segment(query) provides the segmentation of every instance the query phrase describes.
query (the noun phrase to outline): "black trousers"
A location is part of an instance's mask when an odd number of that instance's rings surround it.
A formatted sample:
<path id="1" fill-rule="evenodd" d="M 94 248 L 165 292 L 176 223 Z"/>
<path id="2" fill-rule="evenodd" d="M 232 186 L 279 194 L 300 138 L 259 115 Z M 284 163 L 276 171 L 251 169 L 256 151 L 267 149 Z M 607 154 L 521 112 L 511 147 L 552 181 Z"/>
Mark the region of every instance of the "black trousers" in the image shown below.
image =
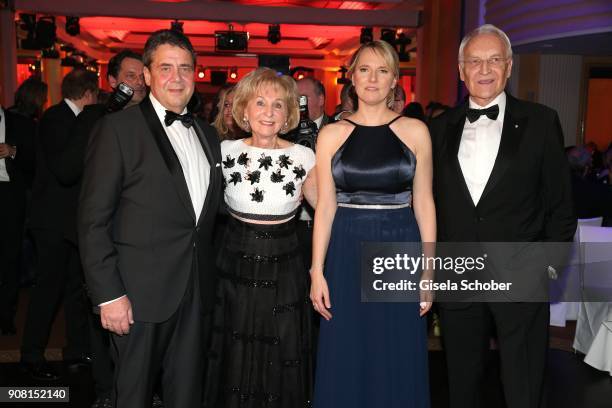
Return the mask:
<path id="1" fill-rule="evenodd" d="M 0 319 L 4 321 L 13 321 L 15 315 L 18 296 L 19 282 L 19 263 L 23 239 L 23 235 L 25 215 L 26 199 L 25 191 L 21 188 L 10 182 L 0 182 L 0 211 L 2 222 L 2 228 L 0 228 L 0 259 L 2 263 L 0 275 Z"/>
<path id="2" fill-rule="evenodd" d="M 89 330 L 91 349 L 92 364 L 91 369 L 96 396 L 103 398 L 107 397 L 110 398 L 113 386 L 113 365 L 111 355 L 111 333 L 101 326 L 100 314 L 89 313 Z"/>
<path id="3" fill-rule="evenodd" d="M 111 334 L 115 368 L 113 398 L 114 408 L 151 408 L 152 395 L 160 373 L 164 404 L 166 408 L 200 407 L 202 399 L 202 386 L 204 366 L 204 356 L 210 331 L 209 321 L 210 317 L 202 316 L 197 285 L 190 285 L 177 311 L 166 321 L 159 323 L 141 322 L 136 320 L 130 329 L 129 334 L 122 336 Z"/>
<path id="4" fill-rule="evenodd" d="M 62 301 L 64 306 L 66 330 L 66 346 L 63 351 L 64 359 L 78 358 L 85 353 L 89 353 L 88 318 L 89 311 L 84 289 L 80 260 L 77 249 L 64 239 L 62 232 L 50 230 L 33 230 L 37 260 L 37 283 L 30 293 L 30 297 L 21 349 L 21 361 L 32 363 L 44 361 L 44 352 L 48 342 L 51 327 Z"/>
<path id="5" fill-rule="evenodd" d="M 483 383 L 489 346 L 489 340 L 493 323 L 496 331 L 501 361 L 501 377 L 507 408 L 537 408 L 545 406 L 544 377 L 548 348 L 549 303 L 473 303 L 463 308 L 454 308 L 440 307 L 442 330 L 447 361 L 451 408 L 477 408 L 482 407 Z"/>

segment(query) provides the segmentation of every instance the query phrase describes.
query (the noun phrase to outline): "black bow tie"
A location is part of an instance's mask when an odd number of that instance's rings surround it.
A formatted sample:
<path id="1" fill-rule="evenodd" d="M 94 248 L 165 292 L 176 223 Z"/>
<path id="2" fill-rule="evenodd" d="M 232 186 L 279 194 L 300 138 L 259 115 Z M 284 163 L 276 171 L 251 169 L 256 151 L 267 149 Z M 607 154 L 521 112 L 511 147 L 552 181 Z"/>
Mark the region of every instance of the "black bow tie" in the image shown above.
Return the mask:
<path id="1" fill-rule="evenodd" d="M 171 111 L 166 110 L 166 114 L 164 120 L 165 126 L 171 126 L 174 121 L 178 120 L 187 128 L 193 127 L 194 119 L 192 114 L 188 112 L 182 115 L 176 113 Z"/>
<path id="2" fill-rule="evenodd" d="M 492 120 L 496 120 L 499 114 L 499 107 L 497 104 L 485 109 L 477 109 L 467 108 L 467 118 L 471 124 L 472 123 L 479 119 L 480 115 L 485 115 Z"/>

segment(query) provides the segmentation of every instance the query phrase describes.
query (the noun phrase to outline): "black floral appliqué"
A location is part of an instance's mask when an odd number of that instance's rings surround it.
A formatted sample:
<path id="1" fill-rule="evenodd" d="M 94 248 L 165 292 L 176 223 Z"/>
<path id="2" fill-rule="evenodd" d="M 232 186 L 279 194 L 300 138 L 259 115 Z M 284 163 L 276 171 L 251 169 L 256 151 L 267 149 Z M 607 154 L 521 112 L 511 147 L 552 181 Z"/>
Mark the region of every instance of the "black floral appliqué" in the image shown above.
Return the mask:
<path id="1" fill-rule="evenodd" d="M 287 155 L 280 155 L 277 161 L 275 162 L 280 166 L 278 167 L 287 169 L 289 168 L 288 166 L 292 164 L 293 164 L 293 160 Z"/>
<path id="2" fill-rule="evenodd" d="M 259 168 L 265 167 L 264 168 L 266 171 L 270 168 L 268 167 L 272 167 L 272 157 L 270 156 L 266 156 L 265 153 L 262 153 L 260 158 L 258 160 L 259 164 L 260 162 Z"/>
<path id="3" fill-rule="evenodd" d="M 302 165 L 299 165 L 294 167 L 293 172 L 295 175 L 295 180 L 300 180 L 304 178 L 306 174 L 306 171 L 304 170 Z"/>
<path id="4" fill-rule="evenodd" d="M 264 198 L 264 191 L 260 190 L 256 187 L 253 193 L 250 194 L 252 198 L 251 200 L 257 202 L 262 202 Z"/>
<path id="5" fill-rule="evenodd" d="M 235 163 L 235 159 L 231 158 L 230 154 L 229 156 L 228 154 L 226 157 L 226 160 L 222 162 L 224 166 L 224 168 L 230 168 L 234 167 Z"/>
<path id="6" fill-rule="evenodd" d="M 271 176 L 271 181 L 274 183 L 278 183 L 282 182 L 285 176 L 286 175 L 281 174 L 281 169 L 278 169 L 278 170 L 272 173 Z"/>
<path id="7" fill-rule="evenodd" d="M 286 195 L 290 195 L 293 197 L 296 189 L 294 183 L 290 181 L 291 182 L 289 182 L 283 186 L 283 189 L 286 193 Z"/>
<path id="8" fill-rule="evenodd" d="M 233 183 L 234 185 L 234 187 L 237 183 L 242 182 L 242 178 L 240 173 L 238 172 L 234 172 L 230 174 L 230 176 L 229 183 Z"/>
<path id="9" fill-rule="evenodd" d="M 249 171 L 245 177 L 245 179 L 251 182 L 251 186 L 252 185 L 259 182 L 261 173 L 259 170 L 255 170 L 257 171 L 250 172 Z"/>
<path id="10" fill-rule="evenodd" d="M 239 164 L 244 166 L 247 167 L 250 161 L 250 158 L 249 158 L 247 153 L 245 152 L 244 152 L 240 154 L 237 161 L 238 163 Z"/>

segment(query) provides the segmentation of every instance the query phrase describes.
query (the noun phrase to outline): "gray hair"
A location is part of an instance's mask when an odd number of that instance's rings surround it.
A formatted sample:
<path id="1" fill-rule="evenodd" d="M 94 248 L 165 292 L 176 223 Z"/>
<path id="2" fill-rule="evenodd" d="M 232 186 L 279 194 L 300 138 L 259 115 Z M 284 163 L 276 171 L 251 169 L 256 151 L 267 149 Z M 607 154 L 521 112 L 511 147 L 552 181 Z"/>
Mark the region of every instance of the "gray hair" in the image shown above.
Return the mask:
<path id="1" fill-rule="evenodd" d="M 512 58 L 512 52 L 511 43 L 506 33 L 497 27 L 491 24 L 485 24 L 468 33 L 462 40 L 460 44 L 458 55 L 458 60 L 459 62 L 463 61 L 464 57 L 464 50 L 468 43 L 474 38 L 479 35 L 488 34 L 492 34 L 497 36 L 502 42 L 505 46 L 506 50 L 506 58 Z"/>

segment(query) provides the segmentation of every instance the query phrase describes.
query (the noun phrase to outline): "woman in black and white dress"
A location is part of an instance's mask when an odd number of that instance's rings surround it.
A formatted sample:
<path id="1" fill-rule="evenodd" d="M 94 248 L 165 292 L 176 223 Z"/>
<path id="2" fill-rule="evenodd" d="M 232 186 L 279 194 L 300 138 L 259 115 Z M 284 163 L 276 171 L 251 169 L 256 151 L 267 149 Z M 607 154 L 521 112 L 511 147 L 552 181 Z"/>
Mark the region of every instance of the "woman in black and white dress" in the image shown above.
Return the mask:
<path id="1" fill-rule="evenodd" d="M 204 407 L 303 407 L 309 404 L 312 389 L 311 322 L 308 273 L 304 269 L 297 241 L 294 218 L 303 195 L 313 206 L 316 199 L 313 170 L 315 161 L 314 154 L 310 149 L 281 139 L 278 133 L 284 133 L 296 126 L 299 120 L 298 95 L 294 80 L 267 68 L 260 68 L 244 77 L 237 85 L 234 96 L 233 117 L 244 130 L 253 134 L 250 138 L 222 142 L 223 168 L 225 183 L 225 200 L 230 219 L 218 261 L 220 272 L 219 287 L 209 359 Z"/>

